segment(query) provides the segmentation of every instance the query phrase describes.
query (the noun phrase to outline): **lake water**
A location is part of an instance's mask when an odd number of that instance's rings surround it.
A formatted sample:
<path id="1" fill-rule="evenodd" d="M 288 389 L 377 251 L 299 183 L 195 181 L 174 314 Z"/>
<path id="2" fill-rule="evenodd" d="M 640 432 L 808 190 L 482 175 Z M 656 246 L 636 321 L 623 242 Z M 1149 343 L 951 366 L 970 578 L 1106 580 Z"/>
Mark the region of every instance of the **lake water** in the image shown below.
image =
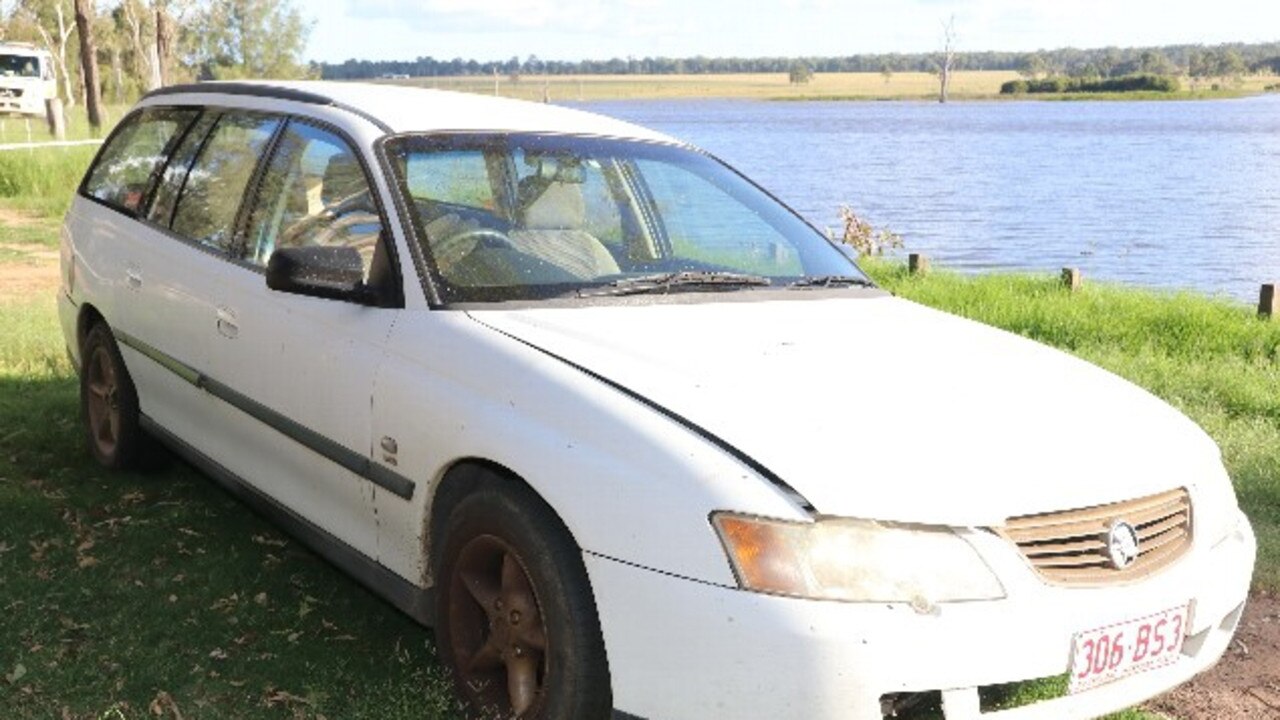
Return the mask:
<path id="1" fill-rule="evenodd" d="M 1138 102 L 774 102 L 723 100 L 583 102 L 582 107 L 658 129 L 707 149 L 755 179 L 821 228 L 838 226 L 837 206 L 847 203 L 875 226 L 888 228 L 903 236 L 908 251 L 925 252 L 938 264 L 967 271 L 1010 269 L 1057 272 L 1061 267 L 1080 267 L 1087 277 L 1161 287 L 1190 288 L 1256 302 L 1260 283 L 1280 281 L 1280 95 L 1238 100 Z"/>

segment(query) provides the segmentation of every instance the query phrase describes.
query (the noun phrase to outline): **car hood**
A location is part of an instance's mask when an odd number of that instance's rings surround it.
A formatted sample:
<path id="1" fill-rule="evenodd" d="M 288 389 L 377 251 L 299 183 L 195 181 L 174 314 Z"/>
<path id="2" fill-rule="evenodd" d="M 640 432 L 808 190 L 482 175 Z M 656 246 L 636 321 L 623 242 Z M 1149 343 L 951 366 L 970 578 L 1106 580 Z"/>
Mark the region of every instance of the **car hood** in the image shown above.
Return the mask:
<path id="1" fill-rule="evenodd" d="M 1030 340 L 889 296 L 840 298 L 471 311 L 474 320 L 621 386 L 727 442 L 793 487 L 821 514 L 952 525 L 995 525 L 1008 517 L 1109 503 L 1189 484 L 1217 455 L 1216 447 L 1198 427 L 1158 399 L 1106 371 Z"/>

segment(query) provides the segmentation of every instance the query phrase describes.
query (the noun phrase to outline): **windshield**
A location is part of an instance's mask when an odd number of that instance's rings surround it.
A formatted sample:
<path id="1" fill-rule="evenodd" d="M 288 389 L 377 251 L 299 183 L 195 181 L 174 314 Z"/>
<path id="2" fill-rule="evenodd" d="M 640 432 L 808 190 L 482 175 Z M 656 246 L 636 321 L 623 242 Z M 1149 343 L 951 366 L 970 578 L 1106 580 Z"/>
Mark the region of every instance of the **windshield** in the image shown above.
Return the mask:
<path id="1" fill-rule="evenodd" d="M 723 164 L 694 150 L 664 144 L 596 138 L 523 134 L 404 136 L 389 141 L 389 154 L 435 283 L 446 302 L 489 301 L 599 295 L 601 289 L 651 287 L 677 292 L 744 290 L 770 285 L 788 285 L 812 276 L 865 279 L 850 259 L 796 215 Z"/>
<path id="2" fill-rule="evenodd" d="M 0 54 L 0 77 L 27 77 L 36 78 L 40 76 L 38 57 L 28 55 Z"/>

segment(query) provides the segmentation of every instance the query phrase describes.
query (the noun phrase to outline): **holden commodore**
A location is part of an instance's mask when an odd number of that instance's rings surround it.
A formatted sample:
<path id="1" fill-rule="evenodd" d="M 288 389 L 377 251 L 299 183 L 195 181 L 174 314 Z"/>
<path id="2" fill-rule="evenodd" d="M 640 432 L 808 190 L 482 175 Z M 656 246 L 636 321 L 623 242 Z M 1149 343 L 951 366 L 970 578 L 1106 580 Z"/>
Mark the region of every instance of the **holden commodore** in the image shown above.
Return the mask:
<path id="1" fill-rule="evenodd" d="M 873 285 L 847 254 L 769 194 L 712 156 L 655 131 L 572 109 L 432 91 L 353 84 L 228 82 L 171 87 L 151 93 L 116 127 L 87 173 L 64 223 L 59 311 L 69 351 L 79 370 L 86 434 L 93 457 L 111 469 L 133 464 L 149 438 L 161 441 L 435 633 L 439 653 L 470 716 L 490 718 L 878 718 L 930 704 L 947 718 L 1084 718 L 1134 704 L 1196 675 L 1221 657 L 1243 612 L 1256 546 L 1214 443 L 1193 423 L 1149 394 L 1087 363 L 1021 338 L 896 298 Z M 1064 693 L 1023 707 L 986 713 L 988 689 L 1017 681 L 1066 677 Z"/>

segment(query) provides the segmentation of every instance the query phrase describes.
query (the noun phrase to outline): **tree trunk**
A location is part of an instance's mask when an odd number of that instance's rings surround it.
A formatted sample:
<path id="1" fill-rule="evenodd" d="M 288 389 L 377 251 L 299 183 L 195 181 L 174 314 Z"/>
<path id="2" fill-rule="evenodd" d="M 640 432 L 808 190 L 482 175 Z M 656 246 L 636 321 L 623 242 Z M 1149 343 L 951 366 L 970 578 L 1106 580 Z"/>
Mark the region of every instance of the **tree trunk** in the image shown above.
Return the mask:
<path id="1" fill-rule="evenodd" d="M 98 132 L 102 126 L 101 109 L 101 90 L 95 40 L 93 34 L 91 13 L 94 9 L 91 0 L 75 0 L 75 22 L 79 34 L 82 75 L 85 91 L 85 101 L 89 125 Z"/>
<path id="2" fill-rule="evenodd" d="M 944 36 L 944 46 L 941 61 L 939 65 L 940 92 L 939 103 L 946 103 L 948 100 L 951 77 L 955 64 L 955 47 L 956 43 L 955 20 L 954 14 L 948 21 L 943 24 Z"/>
<path id="3" fill-rule="evenodd" d="M 133 0 L 125 0 L 122 4 L 130 31 L 130 38 L 133 48 L 136 67 L 135 71 L 139 80 L 143 85 L 145 91 L 149 92 L 159 87 L 159 72 L 153 59 L 158 55 L 153 44 L 143 42 L 142 31 L 142 20 L 138 15 Z"/>
<path id="4" fill-rule="evenodd" d="M 73 28 L 66 23 L 61 2 L 55 5 L 59 33 L 58 50 L 59 61 L 62 71 L 63 91 L 66 98 L 66 108 L 74 106 L 76 98 L 72 81 L 70 68 L 67 62 L 66 52 L 68 41 Z"/>
<path id="5" fill-rule="evenodd" d="M 115 78 L 114 98 L 117 105 L 124 104 L 124 79 L 121 55 L 119 47 L 113 44 L 111 48 L 111 66 L 113 70 Z"/>
<path id="6" fill-rule="evenodd" d="M 172 55 L 172 32 L 171 23 L 167 13 L 164 8 L 163 2 L 157 1 L 155 9 L 157 63 L 158 71 L 158 79 L 161 86 L 168 85 L 171 81 L 169 74 L 169 68 Z"/>

